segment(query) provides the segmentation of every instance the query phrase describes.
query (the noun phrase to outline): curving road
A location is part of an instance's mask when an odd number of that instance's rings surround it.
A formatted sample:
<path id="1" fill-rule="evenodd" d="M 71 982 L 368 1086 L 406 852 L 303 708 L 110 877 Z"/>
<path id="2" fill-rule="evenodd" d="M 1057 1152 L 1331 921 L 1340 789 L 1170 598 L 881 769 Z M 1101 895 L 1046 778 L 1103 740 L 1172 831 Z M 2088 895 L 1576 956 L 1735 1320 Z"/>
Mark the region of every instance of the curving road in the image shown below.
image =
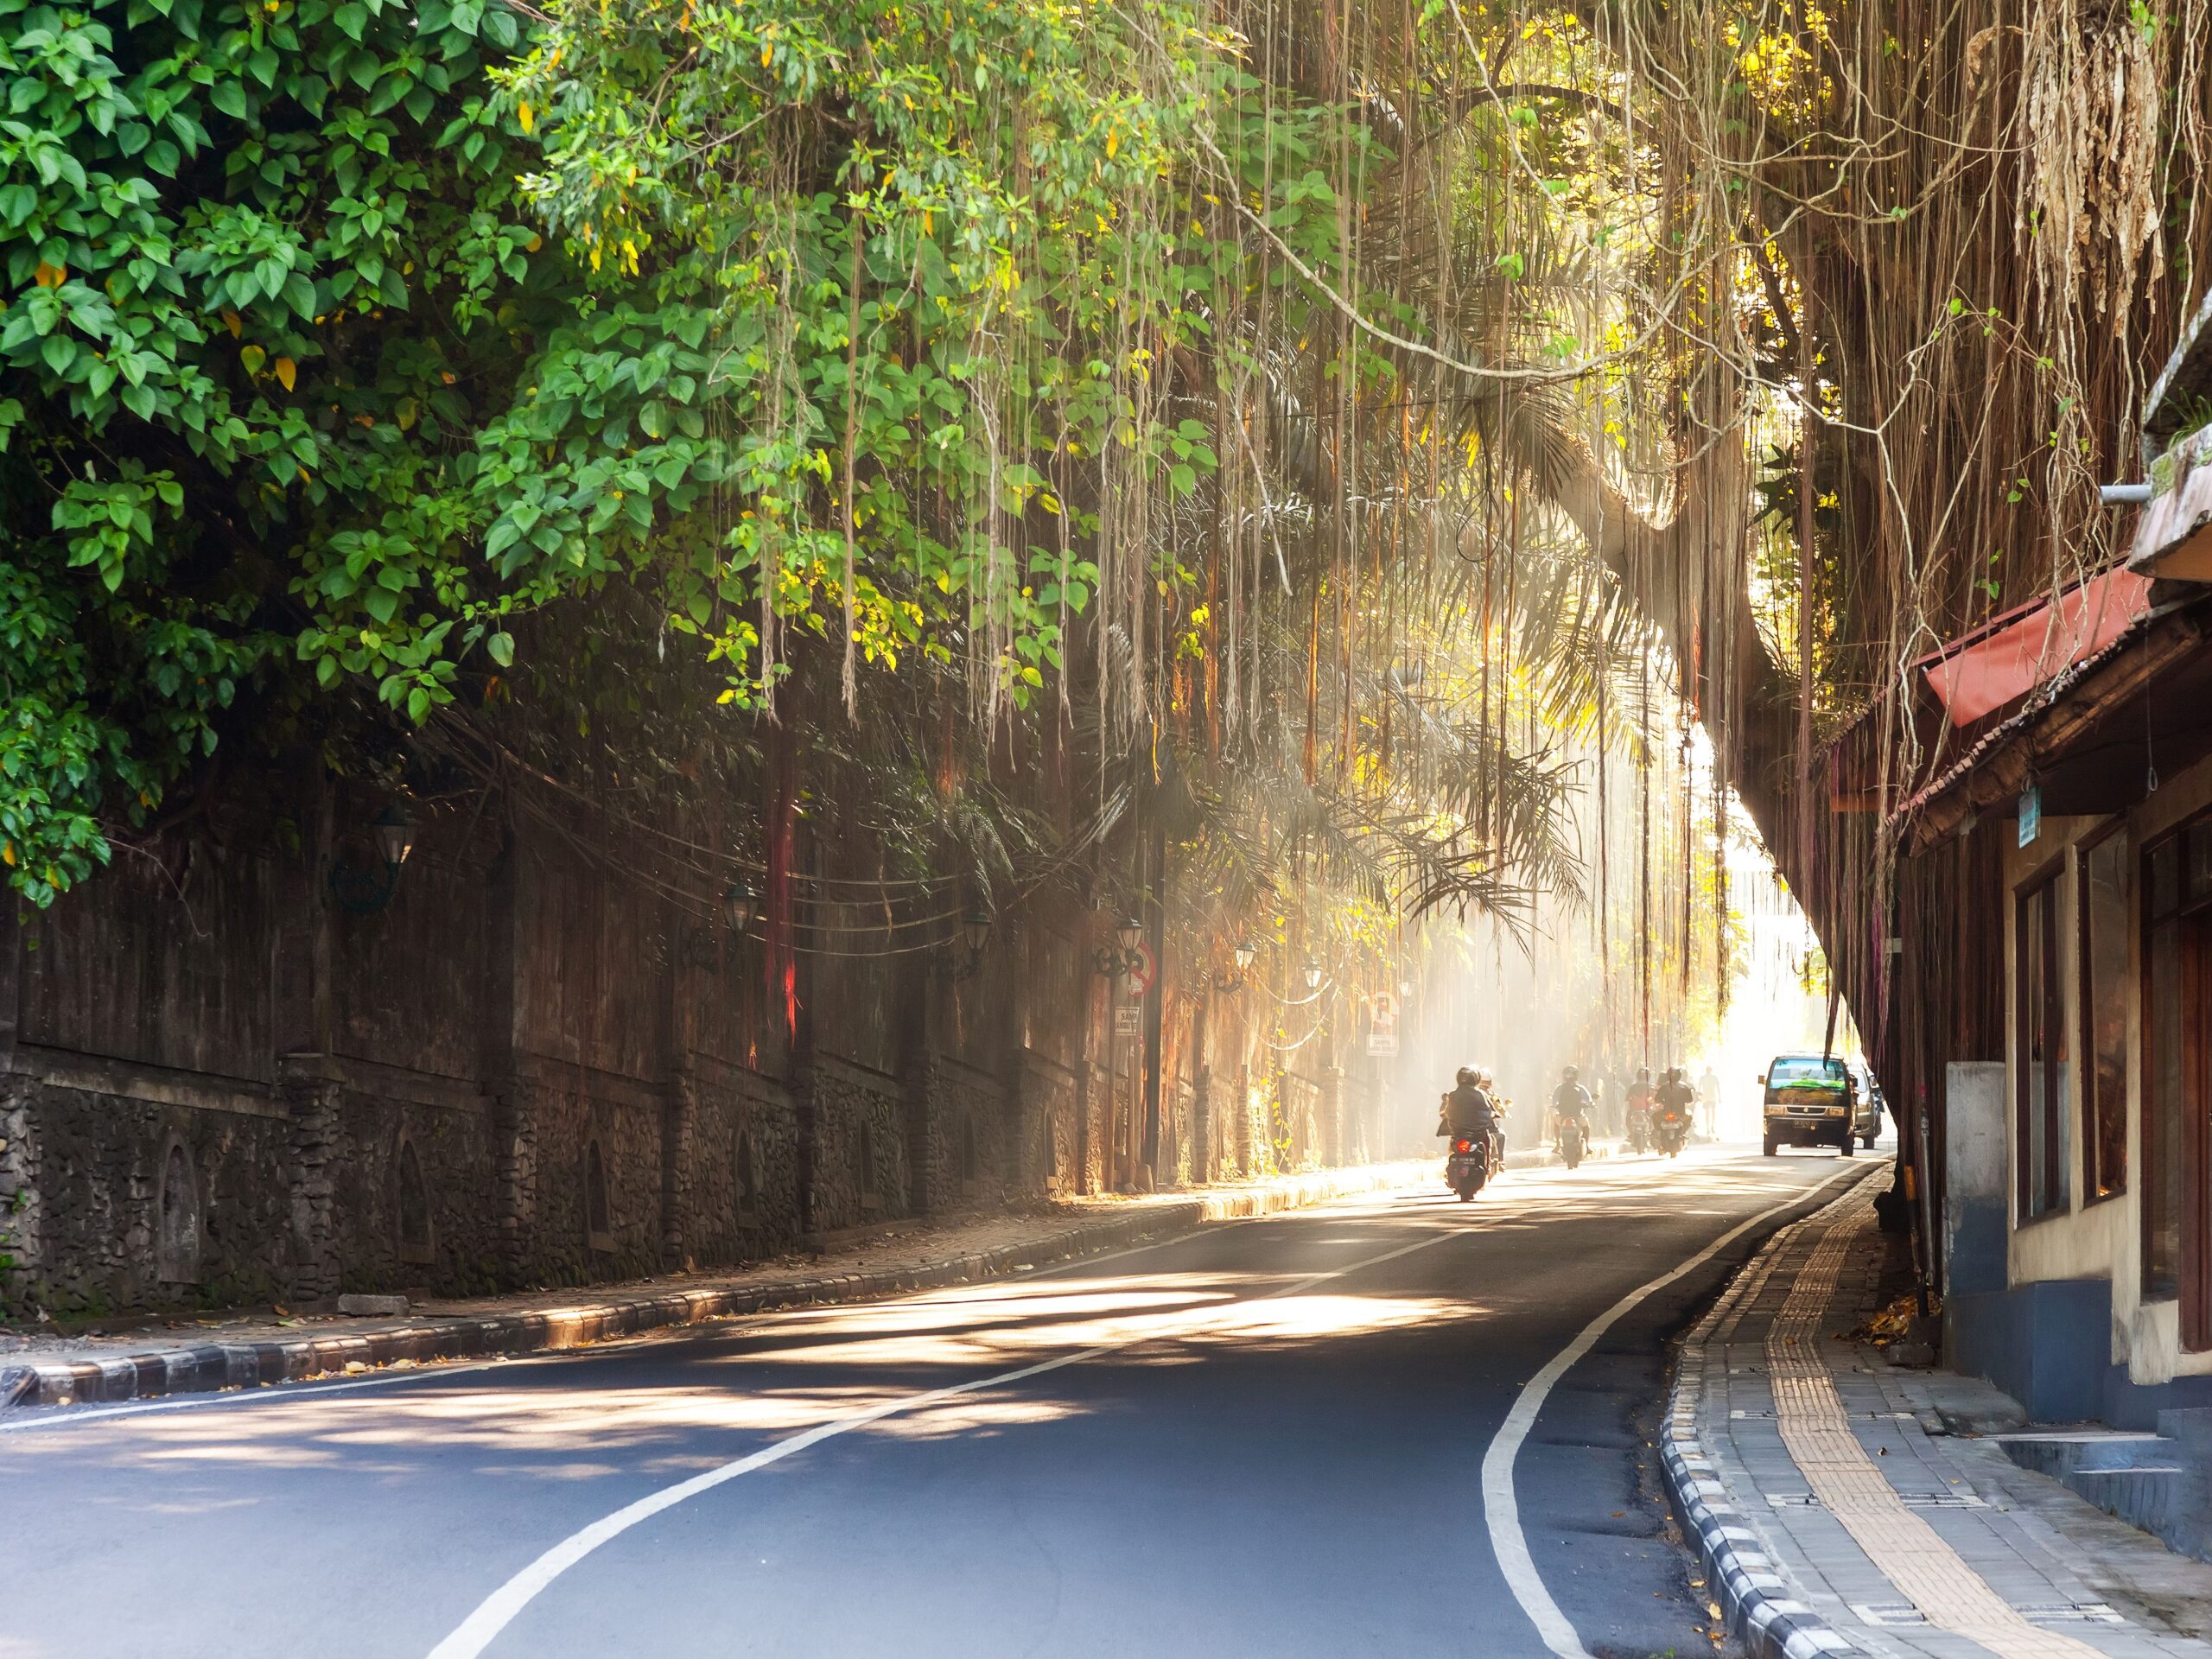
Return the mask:
<path id="1" fill-rule="evenodd" d="M 1664 1338 L 1767 1233 L 1813 1201 L 1840 1161 L 1811 1154 L 1770 1160 L 1733 1149 L 1510 1174 L 1469 1206 L 1436 1189 L 1230 1226 L 1020 1279 L 887 1303 L 791 1313 L 561 1355 L 147 1405 L 24 1414 L 0 1427 L 0 1659 L 299 1652 L 405 1659 L 625 1655 L 995 1659 L 997 1656 L 1642 1656 L 1712 1650 L 1704 1598 L 1669 1526 L 1648 1445 L 1662 1390 Z M 1605 1313 L 1735 1231 L 1732 1243 L 1629 1307 L 1500 1438 L 1526 1388 Z"/>

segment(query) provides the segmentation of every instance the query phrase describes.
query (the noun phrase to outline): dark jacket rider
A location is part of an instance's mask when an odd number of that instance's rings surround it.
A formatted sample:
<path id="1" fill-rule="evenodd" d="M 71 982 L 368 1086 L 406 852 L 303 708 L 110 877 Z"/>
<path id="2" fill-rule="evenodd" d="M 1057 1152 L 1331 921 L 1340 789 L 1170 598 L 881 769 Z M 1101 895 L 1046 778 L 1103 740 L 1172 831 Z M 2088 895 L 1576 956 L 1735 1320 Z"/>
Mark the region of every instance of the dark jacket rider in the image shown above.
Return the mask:
<path id="1" fill-rule="evenodd" d="M 1577 1067 L 1568 1066 L 1564 1071 L 1561 1082 L 1554 1093 L 1552 1103 L 1554 1114 L 1561 1119 L 1571 1116 L 1586 1119 L 1593 1109 L 1593 1100 L 1588 1090 L 1580 1084 Z"/>
<path id="2" fill-rule="evenodd" d="M 1495 1109 L 1487 1093 L 1479 1086 L 1473 1068 L 1460 1067 L 1456 1075 L 1457 1087 L 1444 1098 L 1440 1134 L 1457 1138 L 1471 1138 L 1494 1134 L 1497 1127 Z"/>

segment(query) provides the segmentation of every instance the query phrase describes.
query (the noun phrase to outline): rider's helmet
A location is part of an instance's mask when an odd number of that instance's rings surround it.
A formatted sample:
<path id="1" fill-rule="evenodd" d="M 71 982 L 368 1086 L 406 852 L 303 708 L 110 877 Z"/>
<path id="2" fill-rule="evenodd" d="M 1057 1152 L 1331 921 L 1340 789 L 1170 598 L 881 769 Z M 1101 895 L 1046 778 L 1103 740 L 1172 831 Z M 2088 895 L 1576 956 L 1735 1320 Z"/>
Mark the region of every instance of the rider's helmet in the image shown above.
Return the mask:
<path id="1" fill-rule="evenodd" d="M 1571 1083 L 1577 1080 L 1579 1074 L 1578 1069 L 1575 1065 L 1568 1065 L 1563 1069 L 1563 1080 Z"/>
<path id="2" fill-rule="evenodd" d="M 1478 1072 L 1473 1068 L 1463 1065 L 1458 1069 L 1455 1080 L 1459 1086 L 1472 1086 L 1478 1084 Z"/>
<path id="3" fill-rule="evenodd" d="M 1650 1077 L 1650 1072 L 1649 1067 L 1639 1067 L 1637 1074 L 1638 1081 L 1649 1081 Z"/>

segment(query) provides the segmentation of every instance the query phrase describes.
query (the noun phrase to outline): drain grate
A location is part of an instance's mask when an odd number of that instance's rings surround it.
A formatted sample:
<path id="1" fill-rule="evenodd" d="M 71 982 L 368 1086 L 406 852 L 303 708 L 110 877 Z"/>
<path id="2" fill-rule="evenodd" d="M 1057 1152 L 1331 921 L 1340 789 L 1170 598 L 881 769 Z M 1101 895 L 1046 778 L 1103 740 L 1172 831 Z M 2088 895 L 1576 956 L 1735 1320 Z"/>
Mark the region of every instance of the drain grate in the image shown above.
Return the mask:
<path id="1" fill-rule="evenodd" d="M 2024 1618 L 2038 1626 L 2088 1623 L 2123 1626 L 2126 1621 L 2109 1605 L 2101 1603 L 2024 1605 L 2013 1609 Z M 1849 1604 L 1851 1613 L 1863 1624 L 1880 1628 L 1926 1627 L 1929 1621 L 1919 1609 L 1908 1602 Z"/>

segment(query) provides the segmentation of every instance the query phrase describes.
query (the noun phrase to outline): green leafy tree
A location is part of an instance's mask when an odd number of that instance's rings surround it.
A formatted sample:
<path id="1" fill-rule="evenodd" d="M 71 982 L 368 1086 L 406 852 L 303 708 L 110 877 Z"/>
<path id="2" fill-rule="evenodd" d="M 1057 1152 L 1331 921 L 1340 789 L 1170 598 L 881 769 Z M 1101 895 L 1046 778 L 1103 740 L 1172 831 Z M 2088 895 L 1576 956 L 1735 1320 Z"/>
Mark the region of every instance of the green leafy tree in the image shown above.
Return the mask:
<path id="1" fill-rule="evenodd" d="M 559 279 L 531 270 L 536 236 L 512 213 L 511 137 L 484 111 L 483 54 L 520 43 L 515 17 L 497 6 L 178 0 L 55 7 L 0 0 L 0 439 L 7 457 L 0 550 L 0 856 L 19 892 L 42 905 L 109 856 L 105 825 L 144 821 L 181 774 L 246 724 L 241 705 L 292 710 L 343 673 L 363 676 L 387 704 L 420 715 L 452 689 L 470 650 L 496 659 L 512 649 L 499 618 L 524 595 L 480 584 L 473 550 L 486 518 L 478 428 L 510 404 L 531 341 L 565 303 Z"/>

